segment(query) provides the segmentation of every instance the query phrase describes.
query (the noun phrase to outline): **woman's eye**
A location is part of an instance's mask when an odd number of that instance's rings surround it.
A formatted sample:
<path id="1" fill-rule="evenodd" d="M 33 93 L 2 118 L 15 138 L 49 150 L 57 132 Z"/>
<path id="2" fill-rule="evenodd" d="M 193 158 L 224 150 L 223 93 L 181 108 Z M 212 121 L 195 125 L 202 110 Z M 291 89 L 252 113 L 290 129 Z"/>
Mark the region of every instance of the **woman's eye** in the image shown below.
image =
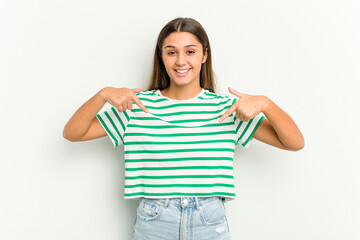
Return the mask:
<path id="1" fill-rule="evenodd" d="M 169 53 L 168 51 L 168 55 L 172 55 L 176 53 L 174 51 L 170 51 Z"/>
<path id="2" fill-rule="evenodd" d="M 191 51 L 191 50 L 187 52 L 190 54 L 196 53 L 194 52 L 196 51 Z"/>

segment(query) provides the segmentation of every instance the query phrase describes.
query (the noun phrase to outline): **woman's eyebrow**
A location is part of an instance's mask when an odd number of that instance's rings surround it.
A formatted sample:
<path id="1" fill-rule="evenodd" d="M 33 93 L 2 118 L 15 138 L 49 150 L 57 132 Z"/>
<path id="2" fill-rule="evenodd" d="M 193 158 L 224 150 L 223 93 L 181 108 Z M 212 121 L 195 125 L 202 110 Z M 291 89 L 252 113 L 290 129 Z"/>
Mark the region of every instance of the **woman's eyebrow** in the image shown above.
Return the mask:
<path id="1" fill-rule="evenodd" d="M 184 46 L 186 47 L 199 47 L 197 45 L 191 44 L 189 45 Z M 177 48 L 175 46 L 169 45 L 167 46 L 164 47 L 166 48 Z"/>

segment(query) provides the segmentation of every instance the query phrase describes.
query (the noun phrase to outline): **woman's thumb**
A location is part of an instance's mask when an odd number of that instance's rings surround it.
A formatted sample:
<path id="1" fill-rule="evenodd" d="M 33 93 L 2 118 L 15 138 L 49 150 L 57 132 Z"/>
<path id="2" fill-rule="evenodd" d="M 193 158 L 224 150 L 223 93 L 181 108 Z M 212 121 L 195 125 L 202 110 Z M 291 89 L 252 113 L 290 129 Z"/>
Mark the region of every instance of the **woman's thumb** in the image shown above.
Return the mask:
<path id="1" fill-rule="evenodd" d="M 142 91 L 144 89 L 142 88 L 133 88 L 135 89 L 130 89 L 135 93 L 137 93 Z"/>
<path id="2" fill-rule="evenodd" d="M 243 94 L 235 90 L 230 87 L 228 88 L 229 90 L 229 92 L 238 97 L 241 97 Z"/>

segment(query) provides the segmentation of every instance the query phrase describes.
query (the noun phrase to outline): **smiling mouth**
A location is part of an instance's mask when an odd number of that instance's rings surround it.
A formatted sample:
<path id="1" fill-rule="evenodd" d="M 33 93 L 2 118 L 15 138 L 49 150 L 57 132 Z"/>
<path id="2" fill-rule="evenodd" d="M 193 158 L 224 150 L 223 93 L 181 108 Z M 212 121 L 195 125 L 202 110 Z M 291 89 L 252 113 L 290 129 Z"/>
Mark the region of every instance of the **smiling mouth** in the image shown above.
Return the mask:
<path id="1" fill-rule="evenodd" d="M 175 69 L 176 72 L 181 73 L 185 73 L 189 71 L 191 69 L 187 69 L 181 70 Z"/>

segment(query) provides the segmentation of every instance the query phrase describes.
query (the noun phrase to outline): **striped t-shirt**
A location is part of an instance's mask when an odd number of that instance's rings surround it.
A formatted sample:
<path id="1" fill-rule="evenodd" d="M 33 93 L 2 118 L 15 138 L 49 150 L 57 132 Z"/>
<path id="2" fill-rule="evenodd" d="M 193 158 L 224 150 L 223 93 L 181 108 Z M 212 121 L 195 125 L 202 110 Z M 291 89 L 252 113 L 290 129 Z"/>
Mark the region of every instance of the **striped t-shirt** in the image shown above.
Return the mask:
<path id="1" fill-rule="evenodd" d="M 125 199 L 142 197 L 153 198 L 222 196 L 229 200 L 235 197 L 235 191 L 233 169 L 234 147 L 239 144 L 248 147 L 258 126 L 265 117 L 262 113 L 247 122 L 240 121 L 233 113 L 221 123 L 218 120 L 237 99 L 226 95 L 215 94 L 206 89 L 202 89 L 198 96 L 184 100 L 176 100 L 168 98 L 162 95 L 160 90 L 144 91 L 136 94 L 149 111 L 149 113 L 145 113 L 133 102 L 133 109 L 120 112 L 113 107 L 105 111 L 101 111 L 97 116 L 114 146 L 124 145 L 125 164 Z"/>

